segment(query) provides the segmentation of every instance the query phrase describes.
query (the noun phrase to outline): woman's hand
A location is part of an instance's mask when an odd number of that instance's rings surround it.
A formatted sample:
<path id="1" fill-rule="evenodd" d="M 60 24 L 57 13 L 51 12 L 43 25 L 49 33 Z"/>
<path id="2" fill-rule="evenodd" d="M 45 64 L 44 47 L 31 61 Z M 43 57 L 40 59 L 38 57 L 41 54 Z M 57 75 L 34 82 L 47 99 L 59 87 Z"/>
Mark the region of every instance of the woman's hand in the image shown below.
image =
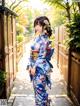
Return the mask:
<path id="1" fill-rule="evenodd" d="M 35 76 L 33 75 L 35 75 L 35 70 L 36 72 L 35 67 L 33 67 L 33 69 L 32 67 L 30 71 L 31 75 Z"/>
<path id="2" fill-rule="evenodd" d="M 29 67 L 25 69 L 29 72 L 30 72 L 31 68 L 31 66 L 30 65 Z"/>

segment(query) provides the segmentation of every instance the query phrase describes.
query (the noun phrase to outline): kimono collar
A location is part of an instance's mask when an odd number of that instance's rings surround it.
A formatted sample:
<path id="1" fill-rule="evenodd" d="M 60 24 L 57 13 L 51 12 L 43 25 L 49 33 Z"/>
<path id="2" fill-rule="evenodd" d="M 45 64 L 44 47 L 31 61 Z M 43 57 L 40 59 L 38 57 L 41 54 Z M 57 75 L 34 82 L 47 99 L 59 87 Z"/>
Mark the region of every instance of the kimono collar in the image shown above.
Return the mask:
<path id="1" fill-rule="evenodd" d="M 44 38 L 48 38 L 47 34 L 43 33 L 40 35 L 40 36 Z"/>

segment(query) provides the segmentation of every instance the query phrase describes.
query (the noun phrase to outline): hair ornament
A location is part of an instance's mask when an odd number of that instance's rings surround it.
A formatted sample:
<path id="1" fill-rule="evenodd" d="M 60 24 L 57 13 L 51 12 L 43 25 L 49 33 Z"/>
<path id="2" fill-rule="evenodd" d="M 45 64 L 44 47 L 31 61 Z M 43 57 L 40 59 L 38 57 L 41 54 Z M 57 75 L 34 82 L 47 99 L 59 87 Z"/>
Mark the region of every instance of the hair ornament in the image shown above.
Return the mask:
<path id="1" fill-rule="evenodd" d="M 49 26 L 49 22 L 46 20 L 44 20 L 45 25 Z"/>

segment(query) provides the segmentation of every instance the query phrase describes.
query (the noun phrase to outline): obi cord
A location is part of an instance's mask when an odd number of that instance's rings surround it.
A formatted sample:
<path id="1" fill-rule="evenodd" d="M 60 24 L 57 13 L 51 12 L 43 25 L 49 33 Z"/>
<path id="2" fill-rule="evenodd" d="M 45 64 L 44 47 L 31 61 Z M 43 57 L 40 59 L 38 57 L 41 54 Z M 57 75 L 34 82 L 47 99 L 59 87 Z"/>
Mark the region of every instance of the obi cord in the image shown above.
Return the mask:
<path id="1" fill-rule="evenodd" d="M 35 103 L 36 105 L 34 106 L 47 106 L 48 98 L 48 94 L 46 90 L 46 86 L 48 86 L 51 90 L 51 85 L 50 74 L 49 74 L 52 67 L 53 69 L 53 66 L 50 61 L 54 51 L 54 49 L 49 46 L 51 43 L 49 40 L 47 35 L 43 34 L 41 35 L 36 37 L 34 40 L 33 44 L 31 46 L 31 51 L 29 61 L 27 68 L 32 67 L 36 66 L 34 67 L 36 67 L 36 72 L 34 76 L 33 77 L 30 73 L 30 78 L 33 83 L 34 90 L 35 96 Z"/>

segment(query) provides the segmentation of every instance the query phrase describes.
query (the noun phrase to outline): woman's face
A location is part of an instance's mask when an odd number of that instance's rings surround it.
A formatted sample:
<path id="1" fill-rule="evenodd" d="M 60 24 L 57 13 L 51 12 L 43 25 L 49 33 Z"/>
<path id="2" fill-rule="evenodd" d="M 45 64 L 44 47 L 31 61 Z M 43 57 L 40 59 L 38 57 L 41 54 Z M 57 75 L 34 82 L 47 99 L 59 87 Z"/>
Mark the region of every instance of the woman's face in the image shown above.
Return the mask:
<path id="1" fill-rule="evenodd" d="M 35 32 L 40 33 L 42 33 L 43 30 L 41 25 L 36 25 L 35 28 Z"/>

